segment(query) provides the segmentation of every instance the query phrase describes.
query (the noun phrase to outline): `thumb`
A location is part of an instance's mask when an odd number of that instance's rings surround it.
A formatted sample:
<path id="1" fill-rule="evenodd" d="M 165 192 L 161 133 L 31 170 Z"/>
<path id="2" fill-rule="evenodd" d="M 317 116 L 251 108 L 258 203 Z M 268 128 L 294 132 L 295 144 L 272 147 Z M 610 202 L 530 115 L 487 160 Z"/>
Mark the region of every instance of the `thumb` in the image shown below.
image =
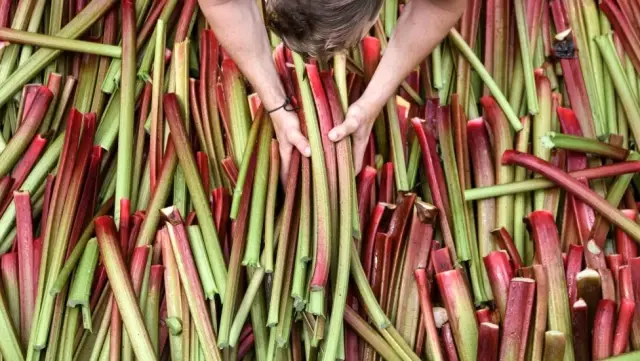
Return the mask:
<path id="1" fill-rule="evenodd" d="M 360 125 L 364 122 L 364 112 L 361 107 L 354 103 L 349 109 L 346 115 L 346 117 L 342 124 L 335 127 L 330 131 L 328 135 L 329 139 L 335 142 L 339 141 L 343 139 L 356 131 Z"/>

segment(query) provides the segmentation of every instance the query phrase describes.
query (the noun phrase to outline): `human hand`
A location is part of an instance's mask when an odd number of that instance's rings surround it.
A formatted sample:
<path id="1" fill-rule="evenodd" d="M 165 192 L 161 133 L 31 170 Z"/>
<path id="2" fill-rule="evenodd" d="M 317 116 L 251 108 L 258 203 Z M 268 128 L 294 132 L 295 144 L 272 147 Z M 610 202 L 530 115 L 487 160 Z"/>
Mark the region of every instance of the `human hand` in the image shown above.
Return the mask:
<path id="1" fill-rule="evenodd" d="M 364 154 L 366 149 L 370 133 L 376 117 L 380 110 L 378 106 L 371 105 L 361 98 L 351 105 L 347 112 L 343 123 L 335 127 L 329 132 L 328 136 L 331 141 L 337 142 L 352 134 L 353 145 L 352 149 L 353 153 L 355 170 L 357 175 L 362 167 Z"/>
<path id="2" fill-rule="evenodd" d="M 301 132 L 299 120 L 295 112 L 288 111 L 284 109 L 280 109 L 271 113 L 270 115 L 278 141 L 281 160 L 281 166 L 280 171 L 282 181 L 286 180 L 288 173 L 291 156 L 294 146 L 304 157 L 309 157 L 311 153 L 309 144 L 306 138 Z"/>

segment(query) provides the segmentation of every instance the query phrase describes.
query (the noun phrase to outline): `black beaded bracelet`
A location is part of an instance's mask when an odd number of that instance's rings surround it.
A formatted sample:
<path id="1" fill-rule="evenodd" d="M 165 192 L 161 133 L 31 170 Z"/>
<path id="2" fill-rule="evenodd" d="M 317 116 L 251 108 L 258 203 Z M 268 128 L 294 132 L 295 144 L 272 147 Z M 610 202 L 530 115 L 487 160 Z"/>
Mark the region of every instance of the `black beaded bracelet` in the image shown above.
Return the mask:
<path id="1" fill-rule="evenodd" d="M 281 109 L 283 109 L 286 111 L 295 111 L 298 109 L 292 103 L 290 98 L 288 97 L 286 97 L 284 103 L 281 105 L 273 109 L 267 111 L 268 114 L 270 114 Z"/>

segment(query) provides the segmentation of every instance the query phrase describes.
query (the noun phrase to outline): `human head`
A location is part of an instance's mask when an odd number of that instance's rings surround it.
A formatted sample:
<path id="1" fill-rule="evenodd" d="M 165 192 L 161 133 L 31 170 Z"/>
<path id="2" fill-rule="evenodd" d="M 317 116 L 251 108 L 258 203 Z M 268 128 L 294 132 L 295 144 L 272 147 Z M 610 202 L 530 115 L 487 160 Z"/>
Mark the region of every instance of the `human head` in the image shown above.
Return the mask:
<path id="1" fill-rule="evenodd" d="M 267 0 L 268 23 L 272 30 L 280 36 L 286 45 L 296 52 L 315 57 L 325 57 L 357 44 L 374 22 L 382 5 L 382 0 Z"/>

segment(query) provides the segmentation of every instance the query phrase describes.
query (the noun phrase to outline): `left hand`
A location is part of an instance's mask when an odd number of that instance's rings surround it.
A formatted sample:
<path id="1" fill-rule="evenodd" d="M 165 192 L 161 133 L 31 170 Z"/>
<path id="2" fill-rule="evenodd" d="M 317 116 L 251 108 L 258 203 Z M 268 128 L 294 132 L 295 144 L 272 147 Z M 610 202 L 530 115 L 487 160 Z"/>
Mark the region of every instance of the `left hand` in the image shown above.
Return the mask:
<path id="1" fill-rule="evenodd" d="M 377 106 L 372 105 L 362 98 L 351 105 L 347 112 L 343 123 L 335 127 L 329 132 L 328 136 L 331 141 L 337 142 L 352 134 L 353 144 L 353 151 L 354 163 L 356 174 L 360 172 L 363 163 L 363 159 L 373 124 L 381 109 Z"/>

